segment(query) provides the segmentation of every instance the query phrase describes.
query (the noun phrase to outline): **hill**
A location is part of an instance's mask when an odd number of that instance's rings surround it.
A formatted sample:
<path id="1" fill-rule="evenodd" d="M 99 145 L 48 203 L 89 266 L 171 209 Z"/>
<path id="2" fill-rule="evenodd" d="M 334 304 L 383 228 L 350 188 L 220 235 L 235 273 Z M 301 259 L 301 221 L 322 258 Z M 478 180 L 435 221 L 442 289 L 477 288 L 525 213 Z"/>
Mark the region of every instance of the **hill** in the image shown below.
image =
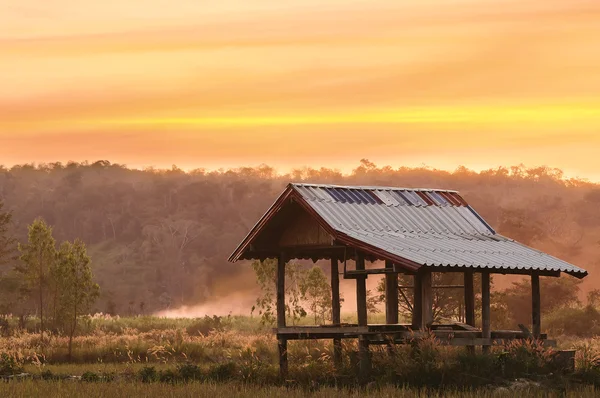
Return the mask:
<path id="1" fill-rule="evenodd" d="M 14 214 L 14 232 L 20 241 L 26 240 L 27 225 L 40 215 L 53 226 L 56 240 L 82 238 L 90 248 L 95 275 L 103 293 L 97 305 L 99 311 L 124 314 L 146 313 L 188 305 L 199 305 L 236 291 L 238 299 L 245 292 L 253 298 L 255 287 L 249 266 L 227 263 L 227 256 L 290 181 L 308 181 L 317 183 L 356 184 L 457 189 L 498 232 L 588 269 L 590 275 L 582 286 L 583 294 L 596 282 L 600 255 L 600 185 L 583 180 L 563 178 L 561 170 L 546 167 L 530 168 L 518 166 L 475 172 L 461 167 L 453 172 L 424 168 L 403 168 L 379 167 L 364 159 L 350 175 L 324 168 L 316 169 L 308 168 L 283 174 L 268 166 L 248 167 L 230 170 L 185 172 L 175 166 L 169 170 L 136 170 L 108 162 L 29 165 L 0 168 L 0 198 Z M 500 280 L 496 287 L 504 287 Z"/>

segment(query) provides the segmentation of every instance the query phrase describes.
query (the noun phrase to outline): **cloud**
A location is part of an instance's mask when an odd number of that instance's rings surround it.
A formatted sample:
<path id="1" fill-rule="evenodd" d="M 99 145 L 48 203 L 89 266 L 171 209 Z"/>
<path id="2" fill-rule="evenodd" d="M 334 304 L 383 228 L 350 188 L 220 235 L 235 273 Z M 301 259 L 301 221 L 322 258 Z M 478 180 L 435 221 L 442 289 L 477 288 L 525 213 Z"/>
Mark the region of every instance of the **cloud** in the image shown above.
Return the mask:
<path id="1" fill-rule="evenodd" d="M 600 102 L 600 37 L 597 26 L 600 4 L 595 1 L 430 0 L 416 2 L 307 1 L 205 2 L 179 0 L 165 8 L 165 0 L 148 0 L 141 9 L 132 2 L 100 2 L 59 0 L 50 7 L 39 0 L 7 1 L 9 13 L 0 12 L 0 73 L 3 89 L 0 93 L 0 154 L 12 162 L 102 157 L 128 163 L 143 164 L 204 161 L 216 164 L 259 162 L 265 158 L 278 165 L 298 163 L 310 159 L 344 165 L 368 154 L 391 160 L 396 156 L 444 157 L 446 165 L 463 162 L 463 153 L 492 153 L 515 161 L 533 148 L 545 148 L 538 159 L 548 164 L 557 161 L 549 147 L 595 142 L 600 122 L 591 112 Z M 280 150 L 282 136 L 287 146 Z M 338 149 L 333 157 L 329 148 Z"/>

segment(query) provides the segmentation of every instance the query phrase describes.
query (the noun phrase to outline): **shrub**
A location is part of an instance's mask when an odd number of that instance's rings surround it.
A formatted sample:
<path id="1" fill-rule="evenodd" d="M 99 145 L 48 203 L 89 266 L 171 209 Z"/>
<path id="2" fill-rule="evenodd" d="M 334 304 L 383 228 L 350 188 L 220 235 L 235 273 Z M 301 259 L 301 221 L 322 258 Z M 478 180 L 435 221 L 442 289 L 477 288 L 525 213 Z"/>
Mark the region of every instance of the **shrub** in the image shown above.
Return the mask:
<path id="1" fill-rule="evenodd" d="M 0 375 L 4 376 L 7 375 L 13 375 L 21 373 L 24 371 L 23 366 L 23 362 L 21 358 L 15 355 L 10 355 L 7 353 L 2 353 L 0 356 Z"/>
<path id="2" fill-rule="evenodd" d="M 89 371 L 83 374 L 81 378 L 83 380 L 81 381 L 92 382 L 97 382 L 101 379 L 99 375 L 93 372 L 89 372 Z"/>
<path id="3" fill-rule="evenodd" d="M 226 381 L 235 378 L 237 369 L 235 362 L 225 362 L 227 363 L 220 364 L 210 368 L 208 375 L 208 378 L 212 380 L 221 382 L 222 381 Z"/>
<path id="4" fill-rule="evenodd" d="M 146 366 L 139 371 L 138 375 L 142 382 L 147 383 L 154 382 L 158 380 L 158 373 L 154 367 Z"/>
<path id="5" fill-rule="evenodd" d="M 160 371 L 159 374 L 159 380 L 160 382 L 169 383 L 174 383 L 178 380 L 178 376 L 177 372 L 171 369 L 165 369 L 167 370 Z"/>
<path id="6" fill-rule="evenodd" d="M 48 370 L 43 370 L 40 375 L 43 380 L 54 380 L 55 378 L 55 377 L 52 371 Z"/>
<path id="7" fill-rule="evenodd" d="M 11 328 L 9 320 L 3 317 L 0 317 L 0 335 L 4 337 L 6 337 L 10 336 L 12 331 Z"/>
<path id="8" fill-rule="evenodd" d="M 521 377 L 531 374 L 545 374 L 549 373 L 553 370 L 552 363 L 553 350 L 542 345 L 535 341 L 527 340 L 515 340 L 508 343 L 503 347 L 502 351 L 497 354 L 498 362 L 503 376 L 508 378 Z"/>
<path id="9" fill-rule="evenodd" d="M 563 334 L 582 337 L 590 337 L 600 334 L 600 312 L 594 307 L 590 305 L 580 308 L 576 308 L 566 307 L 560 308 L 549 314 L 544 319 L 545 325 L 549 332 L 555 335 L 563 335 Z"/>
<path id="10" fill-rule="evenodd" d="M 178 366 L 177 371 L 180 378 L 185 381 L 196 380 L 200 380 L 202 377 L 202 371 L 198 366 L 194 364 L 187 363 Z"/>

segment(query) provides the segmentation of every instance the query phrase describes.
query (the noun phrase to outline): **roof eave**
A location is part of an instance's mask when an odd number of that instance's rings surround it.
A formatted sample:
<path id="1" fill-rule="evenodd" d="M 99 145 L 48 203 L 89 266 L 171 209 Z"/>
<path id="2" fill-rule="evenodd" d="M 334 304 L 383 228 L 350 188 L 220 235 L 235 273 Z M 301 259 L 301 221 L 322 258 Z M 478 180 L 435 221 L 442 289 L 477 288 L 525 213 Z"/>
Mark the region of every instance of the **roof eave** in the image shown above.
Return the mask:
<path id="1" fill-rule="evenodd" d="M 253 227 L 250 231 L 234 251 L 228 259 L 229 262 L 235 262 L 239 260 L 242 255 L 247 249 L 254 239 L 266 224 L 270 218 L 276 214 L 289 197 L 291 193 L 295 191 L 291 183 L 286 188 L 278 198 L 265 213 Z"/>

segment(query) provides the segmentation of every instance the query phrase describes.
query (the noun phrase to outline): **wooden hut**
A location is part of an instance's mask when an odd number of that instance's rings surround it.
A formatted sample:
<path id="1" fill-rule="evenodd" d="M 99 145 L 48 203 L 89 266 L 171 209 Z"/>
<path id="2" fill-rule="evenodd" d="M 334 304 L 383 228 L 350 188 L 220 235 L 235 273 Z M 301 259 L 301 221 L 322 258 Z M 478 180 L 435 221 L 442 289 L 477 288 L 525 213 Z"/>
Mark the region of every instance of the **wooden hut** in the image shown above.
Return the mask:
<path id="1" fill-rule="evenodd" d="M 301 339 L 333 339 L 335 361 L 341 360 L 341 338 L 358 338 L 361 375 L 367 375 L 369 370 L 369 345 L 402 343 L 431 332 L 444 344 L 486 347 L 506 340 L 532 337 L 551 343 L 541 331 L 540 306 L 540 276 L 557 277 L 563 272 L 581 279 L 588 274 L 585 270 L 498 234 L 465 200 L 458 192 L 449 190 L 307 184 L 290 184 L 239 245 L 229 260 L 277 258 L 277 335 L 280 353 L 280 370 L 283 377 L 287 374 L 287 341 Z M 285 313 L 285 265 L 293 259 L 331 260 L 332 325 L 287 327 Z M 529 275 L 531 279 L 532 299 L 532 330 L 493 331 L 490 322 L 490 277 L 491 273 Z M 432 272 L 459 272 L 464 274 L 464 285 L 457 287 L 464 289 L 465 324 L 433 325 L 432 309 Z M 386 324 L 370 325 L 367 321 L 367 277 L 375 274 L 384 274 L 386 290 Z M 358 325 L 341 324 L 339 275 L 356 281 Z M 408 325 L 398 323 L 398 273 L 413 275 L 413 321 Z M 481 303 L 482 329 L 475 328 L 475 300 L 474 273 L 481 273 Z M 367 265 L 366 261 L 386 266 Z M 344 269 L 340 274 L 340 262 Z"/>

